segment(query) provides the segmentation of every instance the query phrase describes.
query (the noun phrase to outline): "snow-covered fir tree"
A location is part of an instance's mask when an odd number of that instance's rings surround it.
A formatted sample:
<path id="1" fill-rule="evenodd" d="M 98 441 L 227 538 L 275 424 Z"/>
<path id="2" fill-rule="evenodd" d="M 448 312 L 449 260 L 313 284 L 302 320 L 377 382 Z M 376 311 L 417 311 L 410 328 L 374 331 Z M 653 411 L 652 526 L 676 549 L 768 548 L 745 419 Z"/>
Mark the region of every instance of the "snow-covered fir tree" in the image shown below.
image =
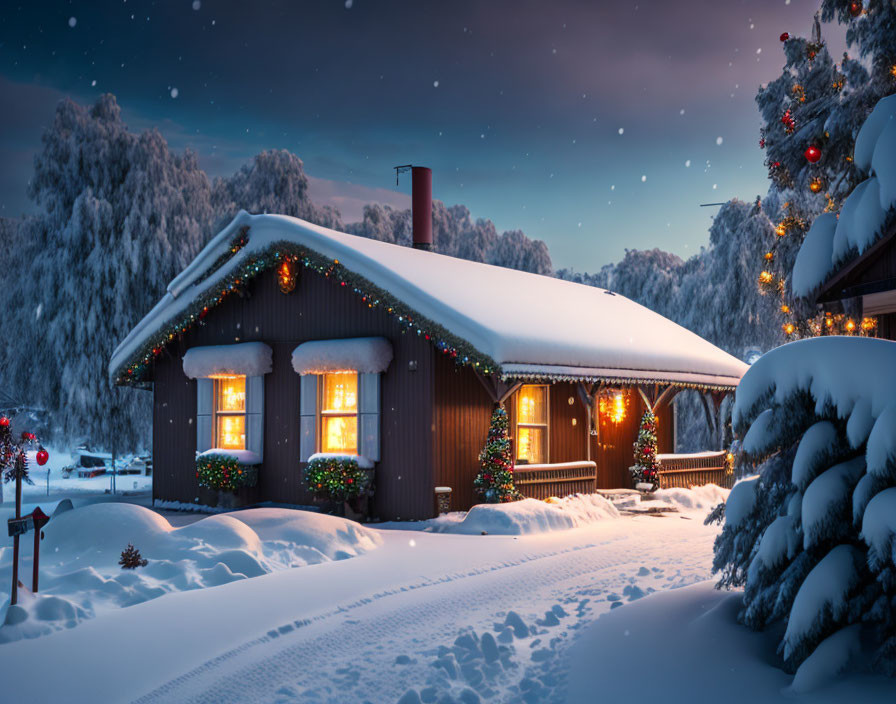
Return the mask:
<path id="1" fill-rule="evenodd" d="M 104 95 L 89 109 L 66 99 L 59 103 L 53 123 L 44 134 L 28 192 L 42 212 L 23 223 L 21 260 L 27 263 L 28 273 L 21 278 L 23 304 L 14 325 L 16 354 L 9 356 L 8 374 L 34 402 L 56 411 L 56 423 L 64 436 L 103 445 L 134 448 L 146 441 L 149 422 L 149 395 L 121 393 L 109 383 L 106 366 L 114 346 L 158 300 L 170 279 L 192 259 L 206 239 L 211 216 L 210 184 L 192 152 L 175 156 L 155 129 L 138 135 L 127 130 L 114 96 Z"/>
<path id="2" fill-rule="evenodd" d="M 734 418 L 735 430 L 742 435 L 744 456 L 757 465 L 759 476 L 737 483 L 727 500 L 724 529 L 716 541 L 714 571 L 721 573 L 721 587 L 744 586 L 743 622 L 759 630 L 781 621 L 786 626 L 779 650 L 785 667 L 792 673 L 805 665 L 807 673 L 824 662 L 827 669 L 843 668 L 862 638 L 872 645 L 874 669 L 896 675 L 896 533 L 891 518 L 896 507 L 895 410 L 892 400 L 896 387 L 896 359 L 889 341 L 835 337 L 805 340 L 773 350 L 751 367 L 738 389 Z"/>

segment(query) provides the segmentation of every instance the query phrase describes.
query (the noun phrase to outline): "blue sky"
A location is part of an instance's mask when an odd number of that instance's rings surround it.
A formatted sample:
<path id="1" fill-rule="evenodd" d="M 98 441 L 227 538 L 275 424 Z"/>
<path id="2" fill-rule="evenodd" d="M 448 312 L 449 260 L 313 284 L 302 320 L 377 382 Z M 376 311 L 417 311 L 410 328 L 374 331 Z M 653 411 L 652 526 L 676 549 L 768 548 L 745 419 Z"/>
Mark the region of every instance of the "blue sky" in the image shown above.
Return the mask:
<path id="1" fill-rule="evenodd" d="M 0 112 L 0 215 L 14 216 L 31 208 L 24 193 L 42 129 L 52 120 L 53 106 L 64 95 L 88 103 L 104 92 L 114 92 L 132 129 L 159 128 L 175 149 L 193 146 L 210 175 L 230 174 L 261 149 L 286 148 L 303 158 L 316 200 L 337 205 L 347 221 L 357 219 L 363 202 L 378 201 L 406 207 L 409 182 L 396 189 L 392 166 L 411 162 L 434 168 L 434 196 L 448 204 L 463 203 L 478 217 L 492 218 L 499 229 L 519 229 L 548 243 L 555 265 L 589 271 L 620 258 L 626 248 L 662 248 L 686 257 L 706 244 L 713 209 L 698 205 L 738 197 L 749 201 L 768 189 L 758 143 L 759 118 L 753 99 L 759 85 L 778 76 L 783 62 L 780 32 L 808 35 L 817 3 L 806 0 L 643 0 L 639 2 L 534 1 L 326 0 L 227 2 L 211 0 L 5 3 L 0 11 L 0 95 L 6 108 Z M 824 26 L 834 57 L 844 49 L 841 27 Z"/>

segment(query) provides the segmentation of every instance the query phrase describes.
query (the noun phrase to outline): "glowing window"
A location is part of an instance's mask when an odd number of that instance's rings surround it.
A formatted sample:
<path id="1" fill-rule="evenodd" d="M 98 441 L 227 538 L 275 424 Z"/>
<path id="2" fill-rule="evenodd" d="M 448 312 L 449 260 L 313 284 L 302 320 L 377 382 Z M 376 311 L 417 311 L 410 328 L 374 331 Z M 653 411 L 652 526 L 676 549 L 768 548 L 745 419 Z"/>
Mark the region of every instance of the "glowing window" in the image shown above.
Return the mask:
<path id="1" fill-rule="evenodd" d="M 523 385 L 517 395 L 516 420 L 516 457 L 517 461 L 530 464 L 547 463 L 548 451 L 548 387 L 541 385 Z"/>
<path id="2" fill-rule="evenodd" d="M 224 449 L 241 450 L 246 449 L 246 378 L 242 376 L 215 379 L 215 447 Z"/>
<path id="3" fill-rule="evenodd" d="M 321 375 L 321 402 L 320 406 L 321 424 L 321 451 L 351 454 L 357 454 L 358 444 L 357 398 L 358 384 L 358 375 L 354 372 L 335 372 Z"/>

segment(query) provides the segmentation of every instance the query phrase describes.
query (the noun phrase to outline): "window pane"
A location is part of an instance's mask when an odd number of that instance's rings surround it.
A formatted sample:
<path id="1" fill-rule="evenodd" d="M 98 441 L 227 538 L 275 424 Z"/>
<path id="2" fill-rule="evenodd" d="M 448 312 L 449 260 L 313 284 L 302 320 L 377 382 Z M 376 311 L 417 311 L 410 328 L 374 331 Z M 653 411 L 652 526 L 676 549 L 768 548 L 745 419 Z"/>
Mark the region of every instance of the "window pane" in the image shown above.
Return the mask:
<path id="1" fill-rule="evenodd" d="M 322 416 L 322 452 L 334 452 L 350 454 L 357 454 L 357 416 Z"/>
<path id="2" fill-rule="evenodd" d="M 547 413 L 546 405 L 547 387 L 543 386 L 525 385 L 520 388 L 518 404 L 518 423 L 529 424 L 547 424 Z"/>
<path id="3" fill-rule="evenodd" d="M 322 411 L 327 412 L 355 412 L 357 408 L 357 391 L 358 375 L 352 371 L 347 373 L 333 373 L 325 374 L 323 378 L 323 404 Z"/>
<path id="4" fill-rule="evenodd" d="M 546 462 L 546 428 L 518 427 L 517 458 L 526 461 L 530 464 L 539 464 Z"/>
<path id="5" fill-rule="evenodd" d="M 217 392 L 217 410 L 224 412 L 240 412 L 245 410 L 246 390 L 246 377 L 241 377 L 218 379 L 216 380 Z"/>
<path id="6" fill-rule="evenodd" d="M 245 415 L 234 415 L 232 416 L 222 415 L 217 416 L 217 438 L 216 447 L 224 449 L 242 450 L 246 449 L 245 426 Z"/>

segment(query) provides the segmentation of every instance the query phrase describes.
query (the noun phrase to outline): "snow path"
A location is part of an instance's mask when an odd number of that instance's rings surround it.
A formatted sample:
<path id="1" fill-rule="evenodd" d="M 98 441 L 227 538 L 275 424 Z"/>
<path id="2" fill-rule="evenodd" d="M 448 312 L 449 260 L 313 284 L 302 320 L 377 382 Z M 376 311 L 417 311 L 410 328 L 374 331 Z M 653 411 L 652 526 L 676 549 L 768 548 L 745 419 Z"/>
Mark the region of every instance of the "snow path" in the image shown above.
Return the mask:
<path id="1" fill-rule="evenodd" d="M 501 550 L 514 553 L 512 559 L 484 563 L 462 572 L 451 570 L 431 579 L 400 580 L 383 591 L 367 591 L 355 601 L 312 615 L 298 606 L 293 614 L 303 618 L 283 621 L 270 633 L 237 646 L 164 684 L 138 702 L 348 701 L 396 702 L 407 689 L 431 686 L 442 696 L 446 691 L 457 695 L 471 684 L 512 697 L 521 680 L 532 675 L 548 682 L 538 700 L 554 702 L 565 685 L 565 666 L 553 663 L 579 628 L 612 607 L 606 596 L 614 591 L 621 594 L 627 585 L 641 583 L 633 596 L 655 589 L 687 585 L 707 578 L 714 530 L 676 516 L 664 519 L 644 518 L 616 521 L 562 534 L 566 547 L 556 547 L 558 539 L 466 538 L 467 542 L 503 543 Z M 492 674 L 491 682 L 482 668 L 457 666 L 457 679 L 450 678 L 444 666 L 432 666 L 440 658 L 439 645 L 449 648 L 464 631 L 490 631 L 505 620 L 509 608 L 518 613 L 531 631 L 517 640 L 515 651 L 508 659 L 512 666 Z M 410 537 L 404 532 L 384 532 L 387 547 L 402 552 Z M 419 550 L 436 549 L 447 536 L 412 535 Z M 550 545 L 554 548 L 532 553 L 530 543 Z M 347 568 L 362 564 L 364 557 L 345 563 Z M 474 552 L 461 550 L 466 562 L 473 560 Z M 628 536 L 617 530 L 624 526 L 632 529 Z M 551 619 L 546 612 L 564 615 Z"/>

